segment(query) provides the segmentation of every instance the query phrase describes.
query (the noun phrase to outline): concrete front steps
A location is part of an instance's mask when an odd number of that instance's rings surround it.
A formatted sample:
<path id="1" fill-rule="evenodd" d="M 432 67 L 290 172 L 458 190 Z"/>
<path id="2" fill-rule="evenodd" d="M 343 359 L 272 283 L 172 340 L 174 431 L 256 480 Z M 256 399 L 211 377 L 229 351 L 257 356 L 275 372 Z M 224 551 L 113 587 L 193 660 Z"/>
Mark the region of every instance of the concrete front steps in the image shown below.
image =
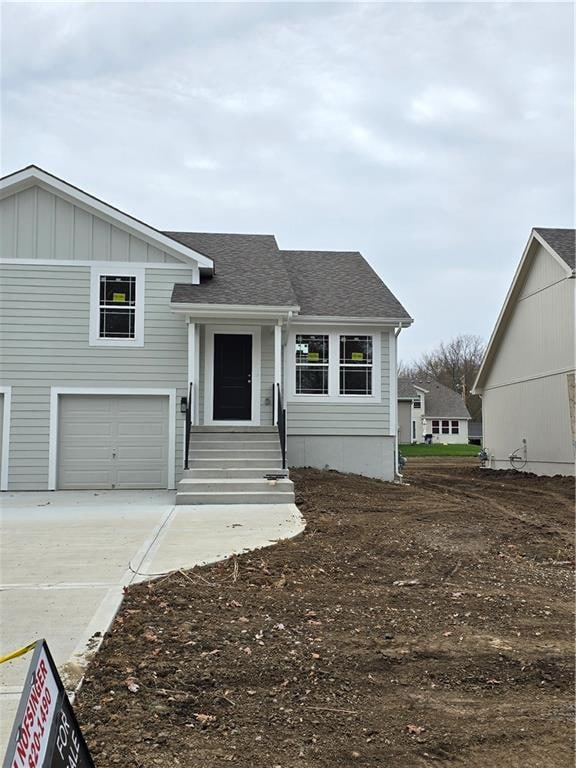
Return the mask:
<path id="1" fill-rule="evenodd" d="M 278 433 L 276 427 L 195 427 L 192 432 L 190 444 L 189 463 L 190 469 L 185 471 L 177 489 L 176 504 L 277 504 L 294 503 L 293 483 L 289 480 L 287 471 L 282 469 L 282 459 Z"/>

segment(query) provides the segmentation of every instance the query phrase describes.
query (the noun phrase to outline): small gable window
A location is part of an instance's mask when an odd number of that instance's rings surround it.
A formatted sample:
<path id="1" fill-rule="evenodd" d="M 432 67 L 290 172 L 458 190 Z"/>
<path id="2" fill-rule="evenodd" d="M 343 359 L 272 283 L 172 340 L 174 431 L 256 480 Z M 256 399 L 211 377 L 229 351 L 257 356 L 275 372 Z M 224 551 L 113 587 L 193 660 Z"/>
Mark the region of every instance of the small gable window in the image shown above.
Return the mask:
<path id="1" fill-rule="evenodd" d="M 90 341 L 91 346 L 117 346 L 126 347 L 143 345 L 143 326 L 144 314 L 143 310 L 144 270 L 136 268 L 130 271 L 116 270 L 112 267 L 108 270 L 92 268 L 91 293 Z"/>

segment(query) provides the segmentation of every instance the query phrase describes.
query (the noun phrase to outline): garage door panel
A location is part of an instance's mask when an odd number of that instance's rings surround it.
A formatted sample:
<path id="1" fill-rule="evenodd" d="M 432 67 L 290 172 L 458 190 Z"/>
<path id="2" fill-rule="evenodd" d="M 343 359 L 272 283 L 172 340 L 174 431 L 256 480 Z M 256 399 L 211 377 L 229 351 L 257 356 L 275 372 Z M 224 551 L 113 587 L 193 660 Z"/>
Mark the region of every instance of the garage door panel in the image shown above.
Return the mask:
<path id="1" fill-rule="evenodd" d="M 112 472 L 105 468 L 95 468 L 87 470 L 85 466 L 74 470 L 74 468 L 62 470 L 60 474 L 60 488 L 65 489 L 111 489 L 114 482 L 114 476 Z"/>
<path id="2" fill-rule="evenodd" d="M 132 423 L 122 421 L 118 423 L 118 435 L 120 439 L 141 438 L 149 438 L 157 441 L 159 435 L 163 436 L 167 436 L 167 425 L 159 421 L 149 421 L 146 423 L 142 422 L 138 423 Z M 146 418 L 144 415 L 142 418 Z"/>
<path id="3" fill-rule="evenodd" d="M 116 489 L 153 489 L 161 487 L 165 487 L 164 473 L 160 471 L 154 472 L 148 472 L 137 469 L 130 469 L 129 471 L 125 470 L 119 470 L 117 474 Z"/>
<path id="4" fill-rule="evenodd" d="M 58 466 L 58 487 L 64 489 L 99 488 L 166 488 L 168 483 L 168 398 L 160 396 L 116 396 L 94 395 L 86 396 L 64 395 L 60 401 Z"/>

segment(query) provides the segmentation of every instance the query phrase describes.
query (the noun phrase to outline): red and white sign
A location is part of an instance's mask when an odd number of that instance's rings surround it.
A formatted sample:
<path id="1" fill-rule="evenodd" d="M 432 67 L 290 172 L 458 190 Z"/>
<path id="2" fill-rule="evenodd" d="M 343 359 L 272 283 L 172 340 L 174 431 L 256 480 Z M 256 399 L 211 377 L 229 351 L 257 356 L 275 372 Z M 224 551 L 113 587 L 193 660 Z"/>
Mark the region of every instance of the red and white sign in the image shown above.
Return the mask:
<path id="1" fill-rule="evenodd" d="M 58 684 L 53 673 L 44 648 L 43 647 L 36 661 L 27 702 L 19 723 L 19 734 L 14 747 L 14 753 L 12 759 L 12 768 L 34 768 L 41 766 L 47 751 L 51 727 L 56 709 L 58 694 Z"/>

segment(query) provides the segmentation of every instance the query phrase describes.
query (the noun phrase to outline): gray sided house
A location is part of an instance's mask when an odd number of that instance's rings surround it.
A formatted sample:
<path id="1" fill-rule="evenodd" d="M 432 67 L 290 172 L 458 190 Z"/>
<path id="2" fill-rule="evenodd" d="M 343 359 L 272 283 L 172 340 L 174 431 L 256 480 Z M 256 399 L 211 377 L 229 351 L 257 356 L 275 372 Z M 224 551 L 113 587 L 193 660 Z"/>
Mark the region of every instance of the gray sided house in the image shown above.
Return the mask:
<path id="1" fill-rule="evenodd" d="M 496 469 L 513 469 L 544 475 L 574 475 L 576 438 L 575 417 L 575 233 L 575 229 L 534 228 L 531 233 L 487 348 L 473 391 L 482 397 L 484 447 L 488 457 L 487 466 Z"/>
<path id="2" fill-rule="evenodd" d="M 2 179 L 0 193 L 2 357 L 0 398 L 2 490 L 138 488 L 175 488 L 180 481 L 210 484 L 214 467 L 223 484 L 245 476 L 256 484 L 263 472 L 281 465 L 268 459 L 281 453 L 279 442 L 285 420 L 288 466 L 327 467 L 392 480 L 395 476 L 396 438 L 396 338 L 401 328 L 411 325 L 411 317 L 358 252 L 282 251 L 273 236 L 159 231 L 33 165 Z M 186 424 L 190 426 L 190 469 L 186 470 Z M 220 459 L 234 442 L 232 454 Z"/>
<path id="3" fill-rule="evenodd" d="M 415 379 L 398 377 L 398 426 L 399 442 L 403 444 L 424 442 L 428 434 L 430 442 L 449 443 L 468 443 L 470 415 L 462 398 L 458 393 L 434 380 L 425 378 Z"/>

